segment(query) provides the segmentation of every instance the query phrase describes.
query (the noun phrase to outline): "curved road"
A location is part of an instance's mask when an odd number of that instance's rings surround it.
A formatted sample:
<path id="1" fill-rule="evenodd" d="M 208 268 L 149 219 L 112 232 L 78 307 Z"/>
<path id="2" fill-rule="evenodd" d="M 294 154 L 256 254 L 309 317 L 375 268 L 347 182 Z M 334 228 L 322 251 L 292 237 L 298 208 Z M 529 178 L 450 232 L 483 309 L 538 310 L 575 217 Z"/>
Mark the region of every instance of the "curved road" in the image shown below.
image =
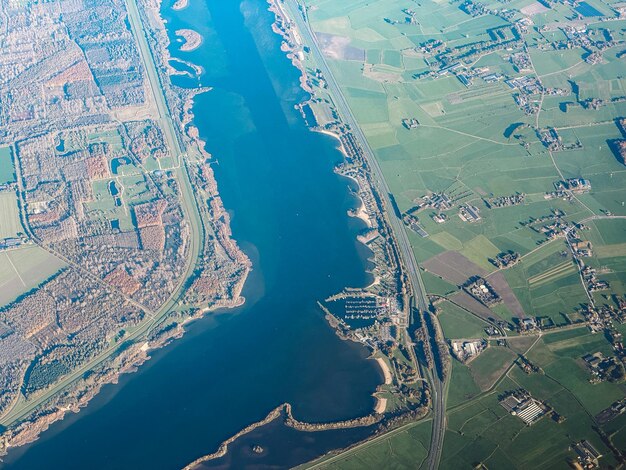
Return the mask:
<path id="1" fill-rule="evenodd" d="M 296 23 L 298 31 L 302 37 L 302 41 L 310 46 L 310 51 L 316 64 L 323 74 L 340 116 L 349 127 L 362 148 L 376 181 L 380 194 L 387 208 L 388 218 L 401 251 L 400 255 L 408 272 L 414 292 L 414 301 L 418 309 L 422 312 L 428 312 L 428 305 L 426 293 L 417 263 L 403 223 L 394 209 L 390 196 L 391 192 L 375 155 L 351 110 L 344 95 L 319 47 L 317 40 L 308 20 L 305 7 L 300 8 L 299 0 L 286 0 L 287 5 L 291 6 L 292 14 L 290 18 Z M 431 375 L 433 410 L 433 426 L 431 442 L 428 458 L 426 464 L 428 470 L 434 470 L 438 468 L 442 450 L 445 431 L 445 384 L 438 375 L 437 370 L 431 370 Z"/>

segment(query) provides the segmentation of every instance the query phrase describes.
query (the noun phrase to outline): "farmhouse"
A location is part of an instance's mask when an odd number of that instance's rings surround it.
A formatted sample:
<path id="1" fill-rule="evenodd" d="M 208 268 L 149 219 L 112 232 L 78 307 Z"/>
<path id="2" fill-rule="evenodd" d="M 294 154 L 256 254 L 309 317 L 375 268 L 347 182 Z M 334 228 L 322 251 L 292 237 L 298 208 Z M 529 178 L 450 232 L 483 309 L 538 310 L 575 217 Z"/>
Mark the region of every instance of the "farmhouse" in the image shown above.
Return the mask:
<path id="1" fill-rule="evenodd" d="M 487 341 L 480 339 L 473 340 L 450 341 L 450 342 L 453 355 L 460 361 L 465 363 L 470 361 L 479 355 L 487 346 Z"/>
<path id="2" fill-rule="evenodd" d="M 558 181 L 554 184 L 556 191 L 570 191 L 575 194 L 581 194 L 587 192 L 591 190 L 591 183 L 587 180 L 583 178 L 570 178 L 563 181 Z"/>
<path id="3" fill-rule="evenodd" d="M 599 467 L 599 458 L 603 456 L 593 447 L 593 445 L 586 440 L 583 440 L 573 445 L 573 450 L 577 453 L 578 457 L 578 462 L 585 468 L 595 468 Z"/>
<path id="4" fill-rule="evenodd" d="M 465 291 L 482 303 L 487 306 L 495 305 L 501 302 L 501 298 L 487 281 L 480 277 L 476 276 L 469 279 L 463 287 Z"/>
<path id="5" fill-rule="evenodd" d="M 529 426 L 531 425 L 539 419 L 545 414 L 546 410 L 545 406 L 540 402 L 531 397 L 529 393 L 525 390 L 519 390 L 514 392 L 513 392 L 501 400 L 500 403 L 507 411 L 513 415 L 518 417 Z"/>
<path id="6" fill-rule="evenodd" d="M 467 204 L 460 207 L 459 213 L 459 217 L 464 221 L 472 223 L 481 220 L 481 216 L 479 214 L 480 210 L 475 206 Z"/>

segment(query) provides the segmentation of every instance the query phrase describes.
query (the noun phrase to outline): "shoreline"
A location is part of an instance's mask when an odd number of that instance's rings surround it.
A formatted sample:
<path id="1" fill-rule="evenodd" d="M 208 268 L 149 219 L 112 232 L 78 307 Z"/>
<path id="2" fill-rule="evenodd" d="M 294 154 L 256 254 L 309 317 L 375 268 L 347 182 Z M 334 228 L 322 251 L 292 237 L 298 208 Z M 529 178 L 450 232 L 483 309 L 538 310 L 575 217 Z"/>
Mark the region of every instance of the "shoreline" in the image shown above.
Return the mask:
<path id="1" fill-rule="evenodd" d="M 382 358 L 378 357 L 376 360 L 380 367 L 383 372 L 384 378 L 384 384 L 389 386 L 392 382 L 392 374 L 387 364 Z"/>
<path id="2" fill-rule="evenodd" d="M 186 76 L 197 79 L 204 73 L 204 69 L 200 66 L 176 57 L 170 57 L 170 58 L 167 64 L 167 74 L 170 76 Z M 181 64 L 193 70 L 193 72 L 183 70 L 179 70 L 174 67 L 173 62 Z"/>
<path id="3" fill-rule="evenodd" d="M 186 465 L 182 470 L 193 470 L 201 464 L 205 462 L 223 457 L 227 454 L 229 445 L 233 443 L 241 437 L 275 420 L 284 415 L 283 424 L 286 426 L 302 432 L 318 432 L 332 430 L 369 426 L 378 423 L 383 419 L 381 413 L 367 415 L 363 417 L 339 421 L 324 423 L 310 423 L 297 420 L 293 415 L 292 410 L 292 405 L 289 403 L 283 403 L 274 409 L 263 419 L 247 426 L 240 431 L 224 441 L 220 444 L 215 452 L 203 456 Z M 380 399 L 385 401 L 386 405 L 386 399 Z"/>
<path id="4" fill-rule="evenodd" d="M 293 34 L 293 40 L 281 25 L 290 24 L 291 20 L 280 4 L 282 0 L 267 0 L 269 11 L 275 14 L 276 20 L 272 27 L 274 32 L 284 38 L 281 50 L 286 53 L 293 65 L 301 72 L 300 83 L 303 90 L 313 96 L 314 92 L 308 84 L 307 73 L 300 57 L 295 53 L 293 49 L 301 46 L 297 32 L 290 28 L 289 32 Z M 360 203 L 359 208 L 354 212 L 348 210 L 348 215 L 362 220 L 369 230 L 372 226 L 371 216 L 366 212 L 365 203 L 359 194 L 354 194 Z M 339 150 L 346 160 L 349 156 L 339 134 L 330 130 L 318 128 L 308 127 L 310 131 L 317 132 L 331 137 L 337 140 Z M 318 303 L 326 317 L 338 336 L 343 340 L 353 340 L 344 335 L 337 326 L 342 322 L 319 302 Z M 391 384 L 393 377 L 386 363 L 381 358 L 375 358 L 383 372 L 384 384 Z M 372 395 L 377 401 L 374 407 L 375 412 L 380 409 L 386 409 L 386 399 L 381 399 L 375 391 Z M 361 184 L 358 179 L 349 174 L 345 174 L 335 171 L 335 173 L 351 180 L 361 189 Z M 375 275 L 372 281 L 365 289 L 380 284 L 380 279 Z M 363 240 L 357 237 L 357 241 L 367 246 Z"/>
<path id="5" fill-rule="evenodd" d="M 121 375 L 136 372 L 150 357 L 148 352 L 163 348 L 186 333 L 185 326 L 192 322 L 220 309 L 231 309 L 244 305 L 245 299 L 241 293 L 252 267 L 251 262 L 232 237 L 229 217 L 204 222 L 214 224 L 219 243 L 241 270 L 231 288 L 231 298 L 216 300 L 212 305 L 197 309 L 196 313 L 181 320 L 175 319 L 168 324 L 166 315 L 163 323 L 157 323 L 157 329 L 147 331 L 145 340 L 133 343 L 123 350 L 116 349 L 89 370 L 91 375 L 83 375 L 71 382 L 59 392 L 54 394 L 32 411 L 30 415 L 15 426 L 5 428 L 0 436 L 0 458 L 11 449 L 35 442 L 53 423 L 63 419 L 68 412 L 78 413 L 99 393 L 105 384 L 118 384 Z M 168 63 L 172 58 L 168 48 L 170 41 L 164 18 L 161 14 L 162 0 L 153 2 L 139 0 L 138 5 L 143 28 L 144 16 L 156 23 L 154 39 L 149 42 L 150 52 L 154 57 L 166 102 L 172 110 L 172 117 L 185 150 L 209 161 L 213 157 L 206 149 L 206 142 L 200 139 L 198 129 L 192 124 L 194 117 L 192 110 L 194 97 L 211 89 L 206 87 L 190 90 L 174 90 L 169 77 L 173 67 Z M 211 190 L 212 206 L 222 214 L 227 215 L 217 188 L 217 182 L 211 172 L 208 184 Z M 188 6 L 188 0 L 178 0 L 171 9 L 182 10 Z M 185 292 L 181 291 L 178 295 L 184 298 Z"/>
<path id="6" fill-rule="evenodd" d="M 311 432 L 358 427 L 371 425 L 383 420 L 387 405 L 387 398 L 379 397 L 377 391 L 371 395 L 376 401 L 372 414 L 350 420 L 324 423 L 308 423 L 299 421 L 293 418 L 291 404 L 287 403 L 282 404 L 274 409 L 262 420 L 252 423 L 220 444 L 215 452 L 202 456 L 185 466 L 182 470 L 192 470 L 205 462 L 223 457 L 228 453 L 229 446 L 241 437 L 277 419 L 284 413 L 286 414 L 284 424 L 297 430 Z M 280 27 L 280 23 L 289 21 L 289 18 L 280 5 L 278 0 L 267 0 L 269 5 L 268 9 L 274 14 L 276 19 L 272 26 L 272 30 L 284 39 L 281 49 L 301 73 L 299 80 L 301 88 L 312 95 L 313 91 L 308 84 L 306 70 L 294 49 L 285 33 Z M 362 199 L 357 196 L 360 202 L 360 206 L 354 215 L 348 215 L 361 219 L 369 228 L 371 225 L 370 218 L 365 209 L 365 205 Z M 310 131 L 322 133 L 334 137 L 339 143 L 339 149 L 344 157 L 348 157 L 339 135 L 331 131 L 309 127 Z M 390 384 L 392 380 L 392 375 L 386 363 L 380 358 L 375 358 L 383 373 L 384 379 L 384 384 Z M 320 307 L 326 312 L 326 317 L 332 316 L 334 320 L 338 320 L 319 303 Z M 343 341 L 351 338 L 342 337 L 337 328 L 333 328 Z M 350 176 L 342 175 L 352 180 L 359 186 L 358 181 Z M 375 278 L 370 284 L 374 285 L 379 281 Z M 371 355 L 369 359 L 374 359 Z"/>

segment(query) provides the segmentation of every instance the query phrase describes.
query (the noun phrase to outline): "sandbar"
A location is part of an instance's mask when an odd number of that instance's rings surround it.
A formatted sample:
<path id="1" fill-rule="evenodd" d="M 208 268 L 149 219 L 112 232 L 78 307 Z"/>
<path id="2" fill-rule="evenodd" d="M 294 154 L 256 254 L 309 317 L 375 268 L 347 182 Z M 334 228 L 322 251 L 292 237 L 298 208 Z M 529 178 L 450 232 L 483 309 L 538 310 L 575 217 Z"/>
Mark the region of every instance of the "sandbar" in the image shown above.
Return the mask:
<path id="1" fill-rule="evenodd" d="M 180 29 L 175 31 L 176 35 L 182 38 L 182 43 L 179 49 L 184 52 L 190 52 L 196 49 L 201 45 L 203 41 L 203 37 L 197 32 L 193 30 L 189 29 Z"/>
<path id="2" fill-rule="evenodd" d="M 172 5 L 172 9 L 176 11 L 179 11 L 184 9 L 188 6 L 189 2 L 189 0 L 176 0 L 176 2 Z"/>

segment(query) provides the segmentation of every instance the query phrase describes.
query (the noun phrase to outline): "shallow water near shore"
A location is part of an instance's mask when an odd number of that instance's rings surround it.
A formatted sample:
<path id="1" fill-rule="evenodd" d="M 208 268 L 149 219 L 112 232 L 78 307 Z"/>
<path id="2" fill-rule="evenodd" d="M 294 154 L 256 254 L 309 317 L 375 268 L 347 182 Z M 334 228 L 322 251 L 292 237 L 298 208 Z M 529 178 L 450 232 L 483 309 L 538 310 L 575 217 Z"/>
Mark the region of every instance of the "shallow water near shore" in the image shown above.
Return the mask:
<path id="1" fill-rule="evenodd" d="M 384 377 L 364 347 L 338 339 L 315 303 L 349 286 L 364 286 L 372 280 L 366 272 L 368 251 L 355 240 L 364 223 L 348 217 L 346 211 L 359 205 L 347 188 L 351 183 L 332 172 L 341 157 L 334 138 L 309 131 L 295 105 L 307 97 L 299 87 L 299 74 L 280 49 L 281 38 L 270 30 L 274 17 L 265 0 L 191 0 L 187 8 L 174 12 L 166 1 L 162 9 L 172 41 L 172 55 L 204 67 L 205 74 L 197 79 L 177 75 L 172 82 L 181 86 L 211 86 L 215 89 L 196 98 L 194 124 L 218 162 L 214 167 L 223 203 L 232 216 L 233 235 L 252 260 L 254 267 L 243 293 L 247 300 L 243 307 L 191 323 L 184 337 L 161 350 L 136 373 L 123 376 L 118 385 L 109 385 L 81 412 L 53 425 L 36 443 L 11 451 L 3 468 L 107 468 L 178 469 L 202 455 L 214 452 L 220 443 L 249 424 L 264 418 L 268 412 L 283 402 L 291 402 L 296 419 L 315 422 L 348 419 L 371 413 L 374 405 L 373 393 Z M 364 438 L 371 430 L 330 431 L 326 433 L 300 433 L 274 421 L 232 445 L 237 452 L 217 464 L 251 467 L 268 464 L 284 467 L 302 462 L 333 448 Z M 174 30 L 191 27 L 205 37 L 201 47 L 189 53 L 178 52 Z M 257 439 L 272 458 L 271 462 L 246 449 Z"/>

